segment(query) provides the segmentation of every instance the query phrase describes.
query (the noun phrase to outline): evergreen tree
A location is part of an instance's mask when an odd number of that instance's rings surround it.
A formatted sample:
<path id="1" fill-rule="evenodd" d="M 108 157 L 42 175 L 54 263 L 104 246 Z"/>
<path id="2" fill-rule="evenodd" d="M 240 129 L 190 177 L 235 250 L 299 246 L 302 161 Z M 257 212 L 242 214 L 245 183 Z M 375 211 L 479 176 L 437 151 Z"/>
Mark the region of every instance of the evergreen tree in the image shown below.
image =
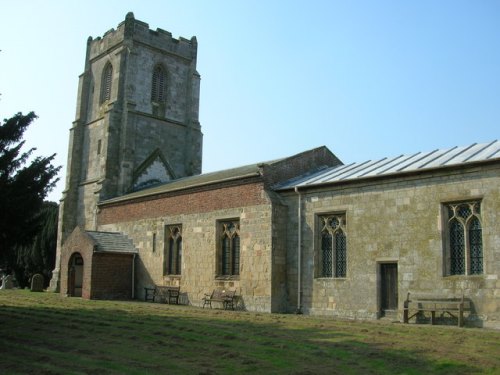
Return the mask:
<path id="1" fill-rule="evenodd" d="M 17 281 L 20 287 L 24 287 L 29 285 L 29 281 L 33 275 L 39 273 L 44 276 L 45 284 L 45 288 L 49 284 L 55 264 L 57 241 L 58 209 L 57 203 L 53 202 L 44 202 L 39 216 L 42 224 L 40 230 L 35 236 L 32 242 L 26 245 L 16 246 L 16 256 L 17 260 L 15 265 L 13 265 Z"/>
<path id="2" fill-rule="evenodd" d="M 58 180 L 56 177 L 61 167 L 52 166 L 55 154 L 48 157 L 36 157 L 30 159 L 36 148 L 31 148 L 23 153 L 22 148 L 24 144 L 23 137 L 25 131 L 37 116 L 32 111 L 26 115 L 18 113 L 9 119 L 5 119 L 0 125 L 0 265 L 7 270 L 14 268 L 17 262 L 17 257 L 14 250 L 20 246 L 29 244 L 40 230 L 42 222 L 42 206 L 45 198 L 55 185 Z"/>

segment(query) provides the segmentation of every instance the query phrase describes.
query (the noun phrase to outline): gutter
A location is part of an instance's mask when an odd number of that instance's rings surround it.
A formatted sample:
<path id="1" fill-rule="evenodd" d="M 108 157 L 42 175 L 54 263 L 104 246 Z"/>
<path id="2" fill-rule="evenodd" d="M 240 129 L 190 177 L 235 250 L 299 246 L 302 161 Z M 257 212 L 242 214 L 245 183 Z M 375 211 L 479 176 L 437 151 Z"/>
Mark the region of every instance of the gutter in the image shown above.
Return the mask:
<path id="1" fill-rule="evenodd" d="M 298 273 L 297 286 L 297 305 L 296 314 L 302 314 L 302 305 L 301 296 L 302 292 L 301 287 L 301 265 L 302 253 L 301 238 L 302 224 L 301 220 L 302 212 L 301 213 L 302 197 L 296 185 L 294 189 L 298 196 L 298 204 L 297 217 L 298 221 L 297 256 L 297 269 Z"/>

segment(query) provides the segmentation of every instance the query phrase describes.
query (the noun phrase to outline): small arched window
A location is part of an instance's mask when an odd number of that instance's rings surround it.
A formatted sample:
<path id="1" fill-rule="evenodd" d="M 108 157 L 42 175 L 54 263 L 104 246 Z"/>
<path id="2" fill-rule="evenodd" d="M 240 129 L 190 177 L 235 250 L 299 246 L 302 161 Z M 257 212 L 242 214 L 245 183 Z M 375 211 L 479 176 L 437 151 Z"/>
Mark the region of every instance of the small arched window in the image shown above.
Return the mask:
<path id="1" fill-rule="evenodd" d="M 152 83 L 152 88 L 151 101 L 153 102 L 160 103 L 165 102 L 166 98 L 166 75 L 165 70 L 159 65 L 154 68 L 153 72 Z"/>
<path id="2" fill-rule="evenodd" d="M 165 265 L 164 270 L 164 275 L 181 275 L 182 255 L 182 225 L 174 225 L 166 227 L 166 244 L 164 258 Z"/>
<path id="3" fill-rule="evenodd" d="M 220 276 L 238 276 L 240 272 L 240 247 L 239 224 L 239 220 L 233 220 L 229 221 L 219 222 L 221 235 L 220 240 L 220 255 L 219 262 Z"/>
<path id="4" fill-rule="evenodd" d="M 101 101 L 99 102 L 103 103 L 106 101 L 110 100 L 111 94 L 112 78 L 113 70 L 112 66 L 109 62 L 105 67 L 103 71 L 102 79 L 101 84 Z"/>
<path id="5" fill-rule="evenodd" d="M 450 271 L 451 275 L 457 275 L 465 273 L 465 246 L 464 229 L 462 224 L 455 218 L 450 221 L 449 227 L 450 245 L 450 258 L 451 262 Z"/>
<path id="6" fill-rule="evenodd" d="M 470 254 L 470 274 L 483 274 L 483 262 L 482 239 L 482 231 L 481 224 L 478 218 L 475 215 L 471 220 L 469 226 L 469 231 L 468 235 Z"/>

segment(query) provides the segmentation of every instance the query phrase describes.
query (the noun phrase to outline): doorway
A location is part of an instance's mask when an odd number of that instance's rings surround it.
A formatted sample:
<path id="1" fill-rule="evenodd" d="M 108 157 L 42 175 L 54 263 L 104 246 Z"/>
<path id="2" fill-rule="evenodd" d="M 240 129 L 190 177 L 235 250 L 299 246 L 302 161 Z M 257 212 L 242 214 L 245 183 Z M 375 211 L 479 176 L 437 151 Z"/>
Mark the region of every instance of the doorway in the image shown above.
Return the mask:
<path id="1" fill-rule="evenodd" d="M 398 274 L 397 263 L 381 263 L 380 266 L 380 309 L 381 317 L 397 314 L 398 306 Z"/>
<path id="2" fill-rule="evenodd" d="M 72 297 L 82 297 L 83 281 L 83 264 L 84 264 L 82 256 L 78 253 L 76 253 L 71 256 L 68 266 L 68 295 Z"/>

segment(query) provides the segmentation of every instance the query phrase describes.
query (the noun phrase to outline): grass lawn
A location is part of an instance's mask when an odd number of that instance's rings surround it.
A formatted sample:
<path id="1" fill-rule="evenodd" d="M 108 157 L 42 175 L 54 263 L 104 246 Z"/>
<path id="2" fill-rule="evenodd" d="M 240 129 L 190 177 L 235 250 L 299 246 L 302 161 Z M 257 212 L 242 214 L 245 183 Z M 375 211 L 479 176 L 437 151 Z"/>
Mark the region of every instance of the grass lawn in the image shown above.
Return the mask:
<path id="1" fill-rule="evenodd" d="M 65 298 L 53 293 L 34 293 L 23 290 L 0 290 L 0 374 L 28 373 L 45 374 L 231 374 L 239 373 L 288 374 L 500 374 L 500 331 L 446 326 L 412 325 L 378 322 L 344 321 L 306 316 L 225 311 L 139 302 L 91 301 L 74 298 Z"/>

